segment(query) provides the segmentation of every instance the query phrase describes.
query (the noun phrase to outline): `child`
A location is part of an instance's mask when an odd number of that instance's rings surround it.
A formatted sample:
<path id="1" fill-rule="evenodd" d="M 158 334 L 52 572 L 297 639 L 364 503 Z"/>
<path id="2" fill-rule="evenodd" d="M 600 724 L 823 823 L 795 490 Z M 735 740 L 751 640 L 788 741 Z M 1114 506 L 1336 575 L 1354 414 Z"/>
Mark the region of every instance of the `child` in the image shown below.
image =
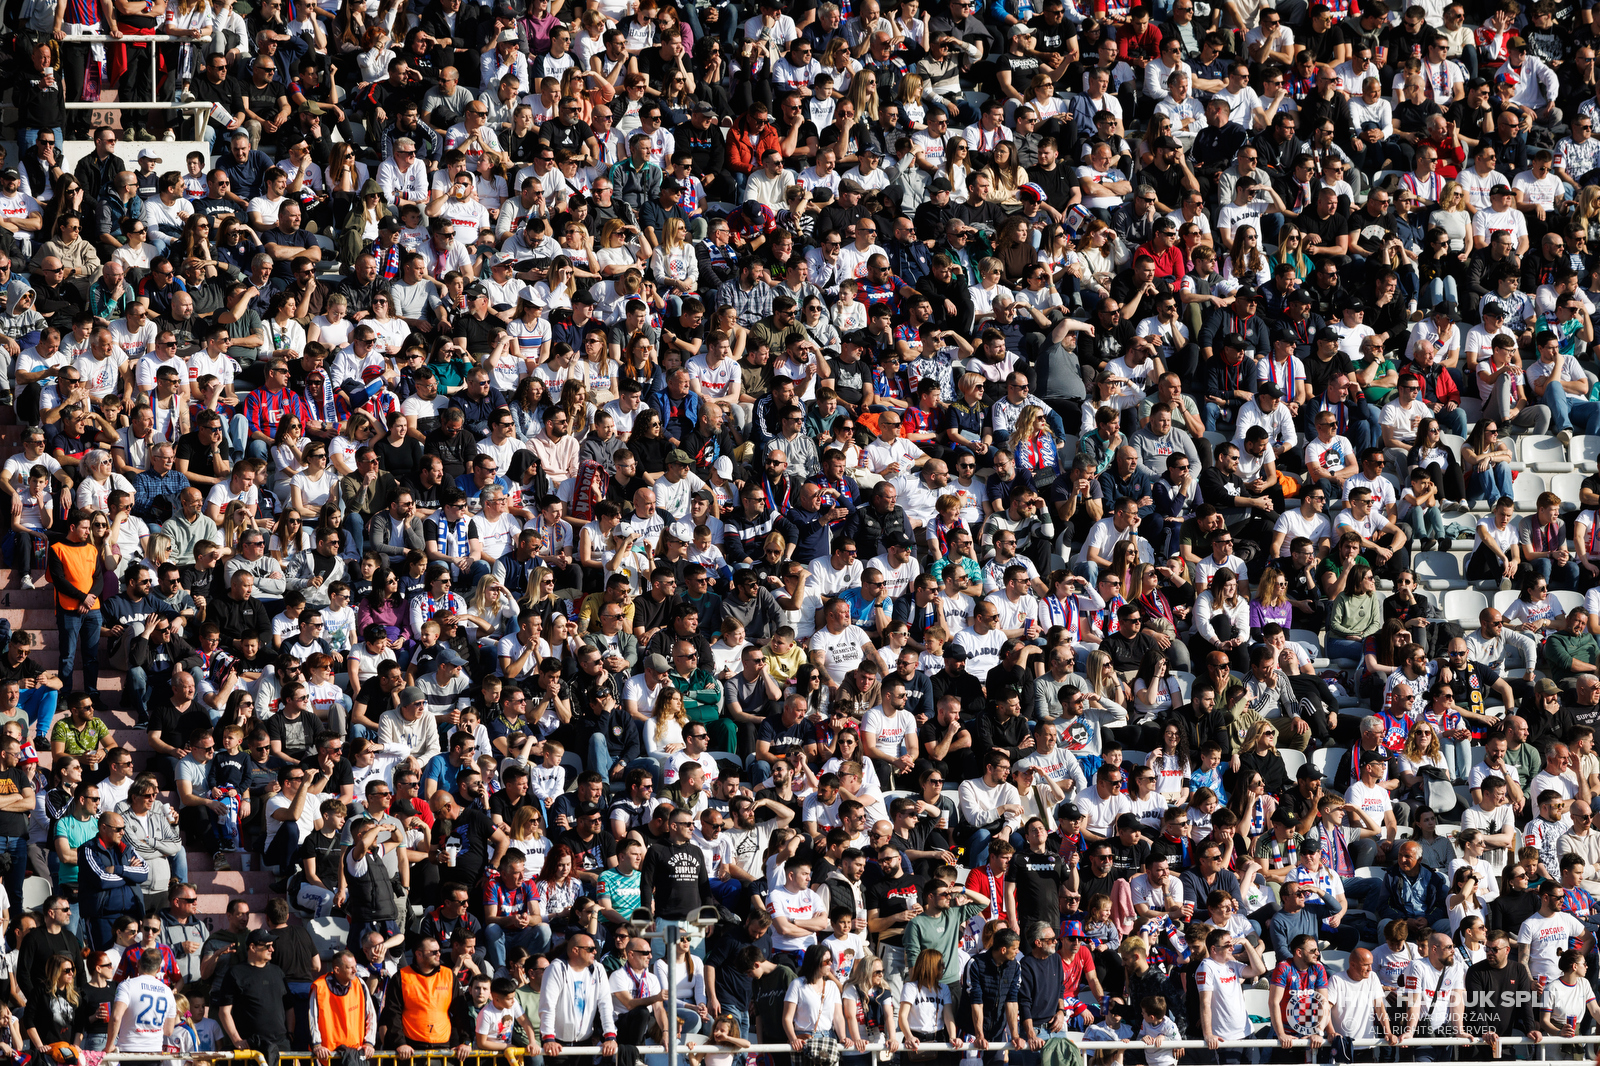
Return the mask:
<path id="1" fill-rule="evenodd" d="M 492 1000 L 492 979 L 480 973 L 471 977 L 467 986 L 467 1011 L 475 1026 L 477 1017 L 490 1007 Z"/>
<path id="2" fill-rule="evenodd" d="M 51 475 L 47 468 L 38 464 L 29 471 L 26 488 L 21 497 L 21 510 L 12 517 L 12 526 L 16 568 L 22 575 L 20 585 L 22 589 L 33 589 L 35 585 L 32 573 L 36 561 L 42 561 L 47 548 L 46 533 L 52 523 L 54 496 L 50 489 Z"/>
<path id="3" fill-rule="evenodd" d="M 1191 796 L 1188 814 L 1191 826 L 1191 838 L 1198 840 L 1211 832 L 1211 818 L 1219 803 L 1216 793 L 1211 788 L 1200 788 Z"/>
<path id="4" fill-rule="evenodd" d="M 421 551 L 412 550 L 407 552 L 403 572 L 396 574 L 400 597 L 408 603 L 412 596 L 422 589 L 427 560 Z"/>
<path id="5" fill-rule="evenodd" d="M 1199 767 L 1190 772 L 1190 785 L 1197 793 L 1201 790 L 1209 790 L 1214 794 L 1217 804 L 1225 806 L 1228 801 L 1227 793 L 1222 783 L 1222 773 L 1220 769 L 1222 749 L 1218 743 L 1208 741 L 1199 748 Z M 1191 806 L 1198 806 L 1196 796 L 1191 798 Z M 1194 833 L 1194 839 L 1200 839 L 1200 834 Z"/>
<path id="6" fill-rule="evenodd" d="M 836 102 L 833 98 L 834 94 L 834 84 L 832 76 L 824 73 L 819 73 L 813 80 L 811 88 L 813 93 L 806 103 L 806 115 L 820 130 L 832 124 L 836 108 Z"/>
<path id="7" fill-rule="evenodd" d="M 713 572 L 717 583 L 724 586 L 732 579 L 732 571 L 720 549 L 713 542 L 712 532 L 709 526 L 703 524 L 695 526 L 691 551 L 687 554 L 689 561 L 700 564 Z"/>
<path id="8" fill-rule="evenodd" d="M 298 637 L 300 629 L 300 617 L 305 607 L 305 595 L 297 590 L 290 590 L 285 593 L 282 599 L 282 610 L 273 620 L 273 638 L 274 650 L 281 650 L 285 640 Z"/>
<path id="9" fill-rule="evenodd" d="M 1444 535 L 1444 522 L 1439 508 L 1440 500 L 1438 488 L 1434 483 L 1427 468 L 1419 465 L 1412 468 L 1409 483 L 1398 501 L 1397 518 L 1411 527 L 1414 539 L 1422 551 L 1435 551 Z"/>
<path id="10" fill-rule="evenodd" d="M 714 672 L 719 681 L 730 680 L 741 668 L 742 653 L 746 645 L 744 624 L 730 617 L 725 617 L 723 621 L 723 630 L 717 642 L 712 645 L 713 665 Z"/>
<path id="11" fill-rule="evenodd" d="M 208 992 L 202 987 L 188 992 L 189 1001 L 188 1020 L 194 1031 L 196 1040 L 196 1050 L 202 1053 L 214 1052 L 223 1046 L 225 1038 L 220 1024 L 209 1016 Z"/>
<path id="12" fill-rule="evenodd" d="M 834 970 L 841 983 L 848 984 L 854 966 L 862 962 L 870 953 L 863 935 L 853 932 L 854 912 L 850 907 L 834 906 L 829 915 L 831 935 L 819 943 L 828 948 L 833 957 Z"/>
<path id="13" fill-rule="evenodd" d="M 919 657 L 918 666 L 919 671 L 932 676 L 945 668 L 942 651 L 944 644 L 951 638 L 948 630 L 942 625 L 929 627 L 925 630 L 923 639 L 924 649 Z"/>
<path id="14" fill-rule="evenodd" d="M 542 759 L 538 765 L 529 767 L 529 790 L 548 807 L 564 792 L 566 782 L 565 771 L 561 764 L 565 746 L 558 740 L 546 739 L 543 745 Z"/>
<path id="15" fill-rule="evenodd" d="M 209 196 L 205 171 L 206 157 L 203 153 L 197 151 L 186 154 L 186 170 L 182 178 L 182 190 L 185 197 L 190 200 L 203 200 Z"/>
<path id="16" fill-rule="evenodd" d="M 409 252 L 415 252 L 429 237 L 422 211 L 419 205 L 409 203 L 402 206 L 399 212 L 399 219 L 402 227 L 397 241 Z"/>
<path id="17" fill-rule="evenodd" d="M 411 684 L 415 684 L 417 678 L 425 676 L 432 671 L 439 649 L 439 641 L 442 630 L 437 618 L 431 618 L 423 623 L 419 635 L 418 643 L 413 653 L 413 657 L 407 669 Z"/>
<path id="18" fill-rule="evenodd" d="M 495 977 L 492 982 L 476 977 L 472 984 L 474 1001 L 480 983 L 487 986 L 489 1001 L 479 1006 L 474 1027 L 476 1049 L 492 1051 L 503 1051 L 510 1047 L 514 1029 L 521 1018 L 525 1017 L 525 1010 L 517 996 L 517 983 L 512 977 Z"/>
<path id="19" fill-rule="evenodd" d="M 323 637 L 341 661 L 355 643 L 355 611 L 350 605 L 351 586 L 344 581 L 335 581 L 329 587 L 329 604 L 322 612 L 324 626 Z"/>
<path id="20" fill-rule="evenodd" d="M 1162 1049 L 1163 1040 L 1179 1040 L 1180 1035 L 1175 1023 L 1168 1012 L 1165 996 L 1151 996 L 1143 999 L 1140 1004 L 1143 1020 L 1140 1036 L 1141 1040 L 1152 1049 L 1144 1053 L 1147 1066 L 1175 1066 L 1176 1059 L 1183 1057 L 1183 1048 Z"/>
<path id="21" fill-rule="evenodd" d="M 489 729 L 483 724 L 481 712 L 474 706 L 460 709 L 456 725 L 450 732 L 450 736 L 445 739 L 447 747 L 456 732 L 466 732 L 473 736 L 476 751 L 480 753 L 492 752 Z"/>
<path id="22" fill-rule="evenodd" d="M 372 585 L 372 579 L 377 569 L 382 566 L 382 559 L 376 551 L 369 550 L 363 553 L 359 565 L 359 577 L 350 582 L 349 598 L 353 601 L 358 601 L 369 593 Z"/>
<path id="23" fill-rule="evenodd" d="M 1115 925 L 1111 920 L 1112 904 L 1110 897 L 1102 892 L 1090 896 L 1083 906 L 1085 938 L 1092 951 L 1110 950 L 1115 951 L 1120 946 L 1121 937 Z"/>
<path id="24" fill-rule="evenodd" d="M 790 686 L 798 670 L 807 661 L 804 651 L 797 646 L 795 631 L 791 626 L 782 626 L 776 630 L 769 644 L 769 652 L 767 660 L 770 675 L 781 685 Z"/>
<path id="25" fill-rule="evenodd" d="M 745 1049 L 751 1047 L 751 1041 L 742 1038 L 738 1021 L 730 1014 L 724 1013 L 715 1018 L 709 1039 L 709 1044 L 738 1049 Z M 726 1053 L 702 1052 L 690 1054 L 690 1059 L 694 1066 L 735 1066 L 736 1060 L 744 1057 Z"/>
<path id="26" fill-rule="evenodd" d="M 482 776 L 485 790 L 491 795 L 501 790 L 502 786 L 500 780 L 498 770 L 498 764 L 493 754 L 482 754 L 477 757 L 476 765 Z"/>

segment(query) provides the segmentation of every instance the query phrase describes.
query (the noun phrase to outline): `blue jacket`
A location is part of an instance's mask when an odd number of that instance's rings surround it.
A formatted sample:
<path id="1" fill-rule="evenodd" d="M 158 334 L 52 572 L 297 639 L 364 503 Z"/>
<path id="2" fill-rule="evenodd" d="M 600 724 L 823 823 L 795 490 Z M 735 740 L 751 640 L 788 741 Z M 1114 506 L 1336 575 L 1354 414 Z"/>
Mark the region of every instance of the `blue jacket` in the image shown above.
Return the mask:
<path id="1" fill-rule="evenodd" d="M 701 397 L 691 390 L 680 400 L 674 401 L 665 389 L 650 391 L 647 397 L 648 404 L 659 413 L 663 421 L 663 435 L 671 439 L 681 441 L 698 425 L 701 403 Z M 672 409 L 676 406 L 679 413 L 675 419 Z"/>
<path id="2" fill-rule="evenodd" d="M 145 883 L 149 877 L 149 870 L 130 843 L 115 847 L 107 844 L 98 836 L 79 847 L 80 910 L 84 917 L 114 917 L 126 914 L 141 917 L 145 914 L 142 893 L 135 886 Z"/>
<path id="3" fill-rule="evenodd" d="M 1382 916 L 1384 920 L 1399 918 L 1425 918 L 1430 924 L 1446 917 L 1446 883 L 1438 872 L 1419 865 L 1416 878 L 1408 878 L 1396 864 L 1390 868 L 1384 879 L 1386 902 Z"/>

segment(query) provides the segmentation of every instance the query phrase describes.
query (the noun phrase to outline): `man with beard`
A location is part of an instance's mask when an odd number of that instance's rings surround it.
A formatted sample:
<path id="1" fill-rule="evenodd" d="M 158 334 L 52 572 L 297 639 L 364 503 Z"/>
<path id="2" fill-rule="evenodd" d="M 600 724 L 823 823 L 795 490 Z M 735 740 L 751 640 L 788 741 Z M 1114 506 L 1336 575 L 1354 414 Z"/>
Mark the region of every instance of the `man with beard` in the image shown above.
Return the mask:
<path id="1" fill-rule="evenodd" d="M 1535 1020 L 1536 987 L 1526 965 L 1512 957 L 1512 937 L 1504 931 L 1492 930 L 1484 945 L 1485 958 L 1467 969 L 1464 982 L 1467 1007 L 1462 1017 L 1466 1034 L 1486 1040 L 1491 1059 L 1500 1056 L 1500 1038 L 1519 1032 L 1526 1034 L 1536 1043 L 1541 1041 L 1542 1033 Z"/>
<path id="2" fill-rule="evenodd" d="M 907 923 L 922 913 L 921 890 L 928 880 L 904 870 L 904 858 L 898 846 L 891 842 L 877 848 L 877 857 L 881 878 L 867 893 L 867 928 L 869 933 L 877 936 L 879 954 L 884 963 L 885 979 L 896 993 L 908 968 L 902 937 Z"/>

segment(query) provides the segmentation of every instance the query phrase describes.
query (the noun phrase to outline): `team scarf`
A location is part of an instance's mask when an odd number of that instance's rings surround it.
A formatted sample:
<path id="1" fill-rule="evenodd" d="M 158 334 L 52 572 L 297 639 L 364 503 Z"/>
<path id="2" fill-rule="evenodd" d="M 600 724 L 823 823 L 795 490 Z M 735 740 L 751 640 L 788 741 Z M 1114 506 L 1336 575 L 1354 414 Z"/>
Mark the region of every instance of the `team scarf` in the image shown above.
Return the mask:
<path id="1" fill-rule="evenodd" d="M 458 521 L 452 538 L 450 530 L 450 523 L 442 518 L 439 521 L 438 550 L 440 554 L 448 556 L 454 554 L 448 550 L 449 541 L 453 539 L 459 550 L 466 548 L 468 540 L 467 533 L 468 520 L 464 517 Z"/>

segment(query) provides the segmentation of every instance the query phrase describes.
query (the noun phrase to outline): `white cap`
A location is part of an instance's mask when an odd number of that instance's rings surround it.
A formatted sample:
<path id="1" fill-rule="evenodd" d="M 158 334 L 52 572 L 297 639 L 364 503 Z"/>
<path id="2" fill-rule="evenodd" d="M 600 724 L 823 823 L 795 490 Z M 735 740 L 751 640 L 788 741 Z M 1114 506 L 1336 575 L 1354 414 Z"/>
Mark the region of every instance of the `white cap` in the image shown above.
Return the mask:
<path id="1" fill-rule="evenodd" d="M 140 160 L 151 159 L 159 161 L 161 158 L 158 153 L 149 147 L 145 147 L 140 149 L 136 159 Z"/>
<path id="2" fill-rule="evenodd" d="M 725 455 L 718 458 L 715 463 L 713 468 L 716 475 L 725 479 L 731 479 L 733 475 L 733 465 L 730 457 Z"/>
<path id="3" fill-rule="evenodd" d="M 518 294 L 520 299 L 536 306 L 543 306 L 542 302 L 538 299 L 533 285 L 524 285 Z"/>
<path id="4" fill-rule="evenodd" d="M 667 529 L 667 533 L 675 539 L 686 543 L 692 541 L 694 533 L 693 528 L 686 522 L 675 522 Z"/>

